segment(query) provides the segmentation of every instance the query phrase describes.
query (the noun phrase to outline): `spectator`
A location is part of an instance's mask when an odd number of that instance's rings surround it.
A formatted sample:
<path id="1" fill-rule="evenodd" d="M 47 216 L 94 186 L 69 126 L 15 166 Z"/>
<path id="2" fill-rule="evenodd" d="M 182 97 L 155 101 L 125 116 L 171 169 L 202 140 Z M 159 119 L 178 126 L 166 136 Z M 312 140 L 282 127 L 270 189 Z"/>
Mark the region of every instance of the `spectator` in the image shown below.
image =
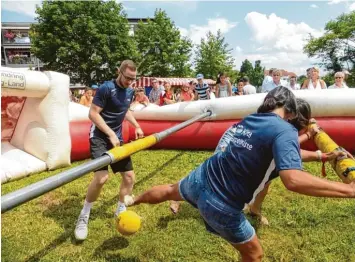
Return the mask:
<path id="1" fill-rule="evenodd" d="M 347 88 L 349 87 L 345 84 L 344 80 L 344 76 L 345 76 L 343 72 L 337 72 L 337 74 L 336 72 L 334 76 L 335 78 L 335 83 L 332 85 L 327 88 L 329 89 L 346 88 Z"/>
<path id="2" fill-rule="evenodd" d="M 220 73 L 218 76 L 216 87 L 216 89 L 215 96 L 217 97 L 215 98 L 232 96 L 232 90 L 231 83 L 227 80 L 227 76 L 226 73 Z"/>
<path id="3" fill-rule="evenodd" d="M 152 85 L 153 87 L 149 94 L 149 102 L 155 104 L 159 105 L 160 103 L 160 97 L 162 93 L 163 91 L 164 93 L 164 88 L 160 86 L 159 85 L 157 80 L 155 79 L 152 80 Z"/>
<path id="4" fill-rule="evenodd" d="M 180 94 L 177 95 L 176 100 L 177 102 L 192 101 L 194 100 L 194 94 L 190 88 L 190 85 L 188 84 L 184 84 L 181 90 Z"/>
<path id="5" fill-rule="evenodd" d="M 272 81 L 267 83 L 266 85 L 262 87 L 262 91 L 263 93 L 268 92 L 279 86 L 281 86 L 281 81 L 280 81 L 282 74 L 281 70 L 277 69 L 274 69 L 272 73 Z"/>
<path id="6" fill-rule="evenodd" d="M 309 90 L 318 89 L 326 89 L 327 87 L 325 82 L 321 79 L 319 79 L 319 70 L 317 67 L 313 67 L 311 70 L 311 78 L 306 80 L 305 81 L 303 84 L 301 89 L 311 89 Z"/>
<path id="7" fill-rule="evenodd" d="M 145 91 L 144 87 L 138 87 L 137 89 L 136 87 L 134 102 L 133 101 L 132 106 L 139 104 L 143 104 L 144 106 L 148 106 L 149 102 L 149 100 L 147 96 L 146 96 L 144 91 Z"/>
<path id="8" fill-rule="evenodd" d="M 85 89 L 85 92 L 83 96 L 82 94 L 82 96 L 79 103 L 85 106 L 90 107 L 92 103 L 93 99 L 93 93 L 92 89 L 88 87 L 88 88 Z"/>
<path id="9" fill-rule="evenodd" d="M 298 90 L 300 89 L 300 85 L 298 84 L 296 80 L 296 76 L 295 75 L 291 75 L 290 79 L 290 83 L 286 86 L 290 89 L 293 90 Z"/>
<path id="10" fill-rule="evenodd" d="M 241 78 L 238 83 L 238 86 L 236 95 L 242 95 L 244 94 L 243 90 L 244 86 L 244 82 Z"/>
<path id="11" fill-rule="evenodd" d="M 272 80 L 272 74 L 275 69 L 276 68 L 271 68 L 268 73 L 269 74 L 265 75 L 262 85 L 262 90 L 264 86 L 270 82 L 272 82 L 273 78 Z"/>
<path id="12" fill-rule="evenodd" d="M 171 91 L 171 87 L 170 83 L 166 82 L 164 85 L 165 91 L 162 92 L 160 96 L 159 105 L 161 106 L 175 103 L 174 96 L 173 92 Z"/>
<path id="13" fill-rule="evenodd" d="M 243 88 L 243 94 L 245 95 L 256 94 L 256 88 L 254 86 L 249 83 L 249 78 L 246 76 L 245 75 L 242 79 L 243 83 L 244 83 Z"/>
<path id="14" fill-rule="evenodd" d="M 203 74 L 199 74 L 196 76 L 198 83 L 196 85 L 195 89 L 198 95 L 199 100 L 206 100 L 210 99 L 210 89 L 208 85 L 208 84 L 203 82 L 204 77 Z"/>

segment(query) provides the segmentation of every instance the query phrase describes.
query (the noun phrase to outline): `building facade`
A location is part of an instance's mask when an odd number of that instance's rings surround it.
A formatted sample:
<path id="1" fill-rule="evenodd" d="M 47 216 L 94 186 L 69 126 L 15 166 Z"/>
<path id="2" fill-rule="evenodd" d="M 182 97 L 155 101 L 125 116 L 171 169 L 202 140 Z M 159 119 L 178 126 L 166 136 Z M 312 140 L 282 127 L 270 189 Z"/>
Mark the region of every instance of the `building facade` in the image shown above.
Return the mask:
<path id="1" fill-rule="evenodd" d="M 9 67 L 18 68 L 35 68 L 40 67 L 43 65 L 40 60 L 35 57 L 30 51 L 31 47 L 31 43 L 29 35 L 30 23 L 23 23 L 18 22 L 14 23 L 2 23 L 1 34 L 2 39 L 1 50 L 2 54 L 1 65 Z"/>
<path id="2" fill-rule="evenodd" d="M 7 23 L 2 23 L 1 34 L 1 65 L 3 66 L 15 68 L 29 68 L 38 69 L 42 67 L 43 63 L 31 53 L 31 42 L 29 34 L 31 23 L 13 22 L 9 22 Z M 139 21 L 145 23 L 149 20 L 145 18 L 128 18 L 129 30 L 129 34 L 133 36 Z"/>

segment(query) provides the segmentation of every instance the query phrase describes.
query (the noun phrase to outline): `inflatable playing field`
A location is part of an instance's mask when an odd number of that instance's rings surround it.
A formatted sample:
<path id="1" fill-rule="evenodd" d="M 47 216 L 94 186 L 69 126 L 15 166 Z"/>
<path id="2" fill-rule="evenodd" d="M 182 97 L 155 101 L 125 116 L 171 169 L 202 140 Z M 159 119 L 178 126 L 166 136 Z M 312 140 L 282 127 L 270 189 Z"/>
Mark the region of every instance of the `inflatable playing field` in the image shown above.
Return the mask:
<path id="1" fill-rule="evenodd" d="M 54 72 L 21 71 L 11 68 L 1 67 L 1 146 L 0 169 L 1 183 L 13 180 L 30 174 L 48 169 L 52 170 L 61 167 L 70 165 L 70 161 L 71 141 L 69 131 L 68 104 L 69 106 L 69 76 Z"/>

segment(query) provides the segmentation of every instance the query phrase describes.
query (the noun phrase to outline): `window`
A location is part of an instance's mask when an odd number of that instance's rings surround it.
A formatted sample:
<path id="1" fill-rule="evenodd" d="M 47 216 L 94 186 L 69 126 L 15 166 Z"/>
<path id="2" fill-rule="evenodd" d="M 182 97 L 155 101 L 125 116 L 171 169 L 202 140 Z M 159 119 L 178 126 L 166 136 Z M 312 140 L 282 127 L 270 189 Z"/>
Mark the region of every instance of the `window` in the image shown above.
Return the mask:
<path id="1" fill-rule="evenodd" d="M 3 43 L 6 44 L 30 44 L 30 41 L 29 34 L 28 30 L 21 30 L 9 29 L 5 29 L 7 30 L 2 30 L 2 35 Z"/>

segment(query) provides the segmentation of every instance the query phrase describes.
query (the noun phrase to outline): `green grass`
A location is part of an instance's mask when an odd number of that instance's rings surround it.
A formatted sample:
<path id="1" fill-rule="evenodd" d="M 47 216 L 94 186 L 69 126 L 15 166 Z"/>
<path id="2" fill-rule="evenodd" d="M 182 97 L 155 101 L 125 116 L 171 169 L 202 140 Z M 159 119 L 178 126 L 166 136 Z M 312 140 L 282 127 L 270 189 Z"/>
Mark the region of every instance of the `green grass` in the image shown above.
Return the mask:
<path id="1" fill-rule="evenodd" d="M 93 207 L 89 224 L 89 237 L 84 243 L 78 243 L 74 240 L 73 233 L 77 217 L 81 209 L 88 185 L 92 179 L 93 173 L 84 177 L 29 202 L 2 215 L 2 227 L 1 240 L 2 248 L 1 257 L 2 261 L 125 261 L 238 261 L 238 255 L 230 245 L 222 239 L 207 233 L 198 212 L 186 203 L 181 208 L 181 212 L 175 216 L 170 213 L 167 203 L 152 206 L 142 205 L 131 208 L 143 217 L 142 229 L 136 234 L 126 238 L 117 233 L 114 226 L 113 213 L 116 207 L 116 198 L 121 178 L 111 175 L 98 201 Z M 355 261 L 355 206 L 354 200 L 314 198 L 300 195 L 287 191 L 278 178 L 272 185 L 264 205 L 263 211 L 271 225 L 267 227 L 258 225 L 257 221 L 251 220 L 256 229 L 265 252 L 265 261 Z M 199 151 L 182 151 L 162 150 L 160 151 L 143 151 L 135 154 L 133 158 L 137 179 L 134 191 L 135 195 L 157 184 L 176 182 L 210 156 L 213 152 Z M 16 181 L 2 185 L 2 194 L 5 194 L 65 170 L 65 169 L 41 173 Z M 317 163 L 304 165 L 308 171 L 315 175 L 320 175 L 321 166 Z M 340 181 L 328 166 L 328 179 Z M 72 167 L 83 163 L 78 161 Z"/>

